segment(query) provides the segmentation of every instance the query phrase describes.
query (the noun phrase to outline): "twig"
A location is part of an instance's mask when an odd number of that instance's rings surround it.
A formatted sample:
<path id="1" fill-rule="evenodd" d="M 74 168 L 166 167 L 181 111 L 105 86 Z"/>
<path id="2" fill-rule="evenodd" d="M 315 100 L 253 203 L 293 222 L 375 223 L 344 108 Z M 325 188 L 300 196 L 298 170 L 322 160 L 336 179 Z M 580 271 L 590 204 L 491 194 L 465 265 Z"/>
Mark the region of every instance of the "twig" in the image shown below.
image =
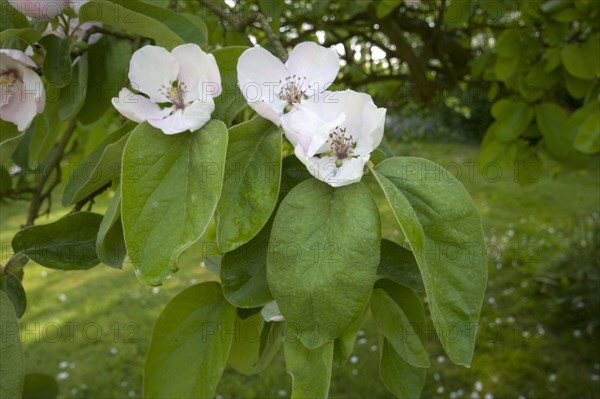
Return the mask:
<path id="1" fill-rule="evenodd" d="M 132 41 L 137 40 L 138 36 L 127 34 L 128 33 L 114 31 L 103 27 L 97 26 L 91 26 L 86 32 L 82 39 L 82 41 L 87 43 L 91 35 L 98 33 L 103 34 L 110 35 L 118 38 L 132 40 Z"/>
<path id="2" fill-rule="evenodd" d="M 62 175 L 62 170 L 60 164 L 65 150 L 76 128 L 77 124 L 76 120 L 72 119 L 66 129 L 49 162 L 48 161 L 49 170 L 40 174 L 40 180 L 37 185 L 33 188 L 33 195 L 28 212 L 26 226 L 30 226 L 34 224 L 35 220 L 39 215 L 39 211 L 44 201 L 46 200 L 50 201 L 52 192 L 60 183 Z M 45 191 L 44 188 L 50 177 L 54 169 L 56 172 L 56 178 Z M 48 213 L 50 210 L 50 203 L 47 210 Z"/>
<path id="3" fill-rule="evenodd" d="M 237 20 L 235 16 L 210 0 L 200 0 L 201 3 L 207 8 L 222 19 L 227 21 L 231 26 L 245 36 L 248 43 L 252 46 L 252 43 L 249 37 L 245 32 L 246 27 L 257 21 L 260 24 L 268 39 L 271 43 L 280 58 L 285 61 L 287 57 L 287 53 L 280 39 L 273 31 L 265 15 L 259 12 L 253 13 L 241 20 Z"/>

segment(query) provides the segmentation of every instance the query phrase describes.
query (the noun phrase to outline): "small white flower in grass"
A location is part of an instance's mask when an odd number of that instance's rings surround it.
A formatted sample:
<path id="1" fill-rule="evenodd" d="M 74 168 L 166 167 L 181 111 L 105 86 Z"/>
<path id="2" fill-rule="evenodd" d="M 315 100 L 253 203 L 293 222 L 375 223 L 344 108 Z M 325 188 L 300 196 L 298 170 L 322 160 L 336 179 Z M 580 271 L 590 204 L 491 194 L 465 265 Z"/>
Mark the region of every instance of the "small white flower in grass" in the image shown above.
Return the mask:
<path id="1" fill-rule="evenodd" d="M 281 118 L 285 111 L 298 106 L 310 98 L 317 96 L 328 88 L 335 79 L 339 71 L 339 56 L 335 49 L 322 47 L 313 42 L 304 42 L 295 46 L 285 64 L 265 49 L 257 46 L 247 50 L 240 56 L 237 66 L 239 88 L 251 107 L 261 116 L 271 121 L 279 127 L 282 123 Z"/>
<path id="2" fill-rule="evenodd" d="M 44 87 L 41 79 L 34 70 L 36 66 L 32 59 L 23 52 L 18 50 L 0 49 L 0 119 L 10 122 L 16 125 L 19 131 L 23 131 L 27 129 L 37 114 L 43 112 L 45 105 L 45 96 Z"/>
<path id="3" fill-rule="evenodd" d="M 312 175 L 334 187 L 344 186 L 360 181 L 363 175 L 365 164 L 369 161 L 371 152 L 377 148 L 383 137 L 386 109 L 377 108 L 368 94 L 347 90 L 338 92 L 328 93 L 318 101 L 308 101 L 300 108 L 286 116 L 283 121 L 283 126 L 286 136 L 295 147 L 295 154 L 307 167 Z"/>
<path id="4" fill-rule="evenodd" d="M 199 46 L 192 44 L 177 46 L 171 53 L 162 47 L 152 46 L 145 46 L 134 53 L 130 63 L 129 77 L 132 88 L 143 94 L 136 94 L 127 88 L 121 90 L 118 98 L 113 98 L 113 105 L 124 116 L 138 123 L 146 121 L 166 134 L 175 134 L 187 131 L 196 131 L 209 121 L 215 106 L 213 98 L 221 94 L 221 78 L 215 58 L 201 50 Z"/>

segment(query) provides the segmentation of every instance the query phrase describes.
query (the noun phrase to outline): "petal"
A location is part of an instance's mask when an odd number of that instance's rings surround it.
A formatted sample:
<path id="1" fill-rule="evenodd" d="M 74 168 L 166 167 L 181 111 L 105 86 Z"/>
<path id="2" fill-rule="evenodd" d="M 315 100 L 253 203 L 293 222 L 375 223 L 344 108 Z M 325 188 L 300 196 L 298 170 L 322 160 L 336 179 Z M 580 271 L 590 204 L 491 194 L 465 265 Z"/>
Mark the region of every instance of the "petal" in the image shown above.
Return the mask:
<path id="1" fill-rule="evenodd" d="M 248 105 L 258 113 L 262 117 L 273 122 L 277 126 L 281 126 L 281 118 L 286 104 L 284 101 L 278 100 L 273 103 L 269 103 L 263 100 L 259 100 L 254 102 L 248 102 Z"/>
<path id="2" fill-rule="evenodd" d="M 238 85 L 242 93 L 252 108 L 263 117 L 272 121 L 276 124 L 280 126 L 280 117 L 283 113 L 286 103 L 278 97 L 280 84 L 288 75 L 286 68 L 280 60 L 263 48 L 258 46 L 247 50 L 239 57 L 237 66 L 238 80 Z"/>
<path id="3" fill-rule="evenodd" d="M 0 107 L 0 119 L 16 124 L 19 131 L 25 131 L 31 124 L 37 113 L 37 104 L 33 96 L 28 96 L 23 83 L 19 81 L 15 82 L 16 92 L 12 95 L 7 104 Z"/>
<path id="4" fill-rule="evenodd" d="M 306 78 L 303 89 L 307 90 L 305 95 L 312 96 L 325 90 L 333 83 L 336 78 L 339 71 L 339 56 L 335 49 L 322 47 L 313 42 L 304 42 L 295 46 L 289 56 L 286 66 L 290 74 Z"/>
<path id="5" fill-rule="evenodd" d="M 335 157 L 328 156 L 322 157 L 304 157 L 296 150 L 296 155 L 307 167 L 309 173 L 318 179 L 334 187 L 339 187 L 359 182 L 363 176 L 365 163 L 369 161 L 369 156 L 348 159 L 344 160 L 341 167 L 337 167 Z"/>
<path id="6" fill-rule="evenodd" d="M 306 156 L 310 157 L 328 150 L 326 143 L 328 140 L 330 132 L 338 126 L 342 126 L 346 118 L 344 112 L 324 114 L 322 106 L 309 104 L 303 105 L 285 116 L 283 127 L 287 137 L 294 146 L 299 145 L 305 150 Z"/>
<path id="7" fill-rule="evenodd" d="M 28 68 L 22 67 L 20 73 L 21 71 L 24 87 L 27 95 L 33 97 L 33 101 L 35 101 L 37 113 L 43 112 L 45 105 L 45 91 L 44 86 L 42 80 L 38 74 Z"/>
<path id="8" fill-rule="evenodd" d="M 19 64 L 22 64 L 34 68 L 38 67 L 33 60 L 23 52 L 19 50 L 4 49 L 0 49 L 0 53 L 11 59 Z M 4 58 L 2 64 L 5 64 L 6 60 Z M 9 67 L 5 69 L 11 69 Z M 4 69 L 6 68 L 1 68 Z"/>
<path id="9" fill-rule="evenodd" d="M 206 102 L 198 100 L 186 107 L 183 112 L 183 120 L 187 127 L 187 129 L 193 132 L 199 129 L 207 123 L 211 119 L 211 115 L 214 110 L 215 106 L 213 99 L 209 96 Z"/>
<path id="10" fill-rule="evenodd" d="M 183 111 L 180 109 L 175 111 L 172 115 L 162 119 L 149 119 L 148 122 L 153 126 L 161 130 L 166 134 L 169 135 L 181 133 L 189 129 L 185 121 L 183 115 Z"/>
<path id="11" fill-rule="evenodd" d="M 112 98 L 112 103 L 119 113 L 131 120 L 139 123 L 151 119 L 161 119 L 169 115 L 169 109 L 162 110 L 158 105 L 146 97 L 132 93 L 129 89 L 123 88 L 119 93 L 119 98 Z"/>
<path id="12" fill-rule="evenodd" d="M 185 83 L 188 90 L 188 94 L 185 101 L 193 101 L 202 98 L 201 95 L 203 86 L 213 97 L 220 95 L 221 91 L 221 79 L 219 70 L 214 55 L 205 53 L 198 45 L 192 44 L 185 44 L 172 49 L 172 53 L 179 65 L 179 71 L 178 80 Z"/>
<path id="13" fill-rule="evenodd" d="M 174 56 L 165 49 L 157 46 L 145 46 L 135 52 L 132 57 L 130 62 L 129 79 L 134 90 L 140 91 L 148 95 L 152 101 L 159 103 L 165 102 L 169 102 L 168 98 L 163 94 L 163 87 L 171 87 L 172 83 L 177 80 L 179 69 L 178 63 Z"/>

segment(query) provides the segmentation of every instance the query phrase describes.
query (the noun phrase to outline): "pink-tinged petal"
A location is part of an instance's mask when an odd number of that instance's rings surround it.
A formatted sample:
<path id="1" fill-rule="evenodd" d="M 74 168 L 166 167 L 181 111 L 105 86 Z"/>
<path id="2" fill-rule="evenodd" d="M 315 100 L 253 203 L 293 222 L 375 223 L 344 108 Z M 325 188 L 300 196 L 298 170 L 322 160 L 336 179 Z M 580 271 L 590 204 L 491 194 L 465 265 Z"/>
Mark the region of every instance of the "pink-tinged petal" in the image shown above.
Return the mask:
<path id="1" fill-rule="evenodd" d="M 185 119 L 183 115 L 183 110 L 180 109 L 175 111 L 172 115 L 162 119 L 149 119 L 148 123 L 157 128 L 161 130 L 164 134 L 171 135 L 181 133 L 189 129 Z"/>
<path id="2" fill-rule="evenodd" d="M 177 47 L 171 51 L 177 61 L 179 66 L 179 73 L 178 80 L 186 85 L 188 92 L 186 97 L 186 101 L 194 101 L 200 98 L 204 99 L 201 93 L 208 92 L 213 98 L 221 94 L 221 79 L 219 70 L 215 59 L 212 54 L 208 54 L 201 50 L 200 47 L 194 44 L 186 44 Z"/>
<path id="3" fill-rule="evenodd" d="M 21 71 L 25 92 L 26 90 L 27 95 L 33 97 L 33 100 L 36 104 L 37 113 L 42 113 L 45 107 L 45 103 L 46 99 L 44 86 L 42 80 L 38 74 L 28 68 L 22 67 L 20 73 Z"/>
<path id="4" fill-rule="evenodd" d="M 286 66 L 290 74 L 298 76 L 303 79 L 306 78 L 302 86 L 306 93 L 309 97 L 326 90 L 335 80 L 339 71 L 339 56 L 335 49 L 322 47 L 313 42 L 304 42 L 295 46 L 289 56 Z"/>
<path id="5" fill-rule="evenodd" d="M 17 62 L 17 63 L 25 65 L 29 67 L 36 68 L 37 66 L 33 60 L 27 55 L 23 52 L 19 50 L 0 49 L 0 54 L 2 54 Z M 8 60 L 2 59 L 2 63 L 4 64 Z M 3 65 L 2 69 L 4 70 L 5 66 Z M 8 66 L 7 69 L 11 69 Z"/>
<path id="6" fill-rule="evenodd" d="M 280 60 L 263 48 L 258 46 L 247 50 L 239 57 L 237 66 L 238 80 L 238 85 L 243 95 L 253 109 L 263 117 L 278 125 L 280 124 L 280 118 L 287 103 L 279 98 L 280 85 L 288 75 L 286 68 Z"/>
<path id="7" fill-rule="evenodd" d="M 16 124 L 19 131 L 25 131 L 31 124 L 31 123 L 37 114 L 37 105 L 34 97 L 27 94 L 24 84 L 20 81 L 15 82 L 15 92 L 11 97 L 7 104 L 0 107 L 0 119 Z"/>
<path id="8" fill-rule="evenodd" d="M 248 102 L 248 105 L 258 113 L 262 117 L 272 122 L 277 126 L 281 126 L 281 118 L 286 104 L 284 101 L 278 100 L 272 103 L 269 103 L 263 100 L 259 100 L 254 102 Z"/>
<path id="9" fill-rule="evenodd" d="M 214 110 L 215 106 L 214 102 L 212 97 L 208 97 L 206 102 L 198 100 L 186 107 L 183 112 L 183 119 L 189 131 L 193 132 L 199 129 L 207 123 L 211 119 L 211 115 Z"/>
<path id="10" fill-rule="evenodd" d="M 133 89 L 148 95 L 152 101 L 161 103 L 170 101 L 165 95 L 164 88 L 170 88 L 173 82 L 176 81 L 179 73 L 179 67 L 176 58 L 164 48 L 156 46 L 145 46 L 135 52 L 132 57 L 130 63 L 129 77 Z"/>
<path id="11" fill-rule="evenodd" d="M 143 96 L 132 93 L 129 89 L 123 88 L 119 93 L 119 98 L 112 98 L 112 103 L 119 113 L 131 120 L 139 123 L 151 119 L 161 119 L 169 115 L 171 109 L 162 109 L 155 103 Z"/>

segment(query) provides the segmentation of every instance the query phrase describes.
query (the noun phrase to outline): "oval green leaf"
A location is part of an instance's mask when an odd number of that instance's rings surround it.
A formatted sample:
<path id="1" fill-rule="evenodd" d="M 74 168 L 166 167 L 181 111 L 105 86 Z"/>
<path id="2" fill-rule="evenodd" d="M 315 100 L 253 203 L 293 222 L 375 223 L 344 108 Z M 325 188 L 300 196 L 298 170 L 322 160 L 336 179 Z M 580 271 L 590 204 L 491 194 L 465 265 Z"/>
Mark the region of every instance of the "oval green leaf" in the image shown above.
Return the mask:
<path id="1" fill-rule="evenodd" d="M 0 398 L 21 398 L 24 383 L 25 361 L 21 345 L 19 324 L 12 304 L 10 300 L 4 292 L 0 290 L 0 374 L 2 377 L 2 382 L 0 385 Z"/>
<path id="2" fill-rule="evenodd" d="M 302 342 L 309 348 L 315 348 L 338 337 L 353 323 L 366 306 L 375 278 L 380 255 L 380 223 L 378 209 L 368 189 L 360 183 L 334 189 L 319 181 L 312 179 L 295 186 L 281 204 L 274 221 L 269 244 L 269 255 L 267 261 L 267 279 L 272 292 L 287 323 L 295 329 Z"/>
<path id="3" fill-rule="evenodd" d="M 144 397 L 149 399 L 160 398 L 213 398 L 228 358 L 232 341 L 235 316 L 235 309 L 224 300 L 219 283 L 209 282 L 196 285 L 186 289 L 171 300 L 158 318 L 152 336 L 144 368 Z"/>
<path id="4" fill-rule="evenodd" d="M 331 379 L 333 356 L 333 342 L 329 342 L 315 349 L 309 349 L 305 347 L 299 339 L 291 339 L 286 337 L 284 341 L 284 354 L 287 372 L 292 378 L 292 399 L 319 398 L 327 398 Z"/>
<path id="5" fill-rule="evenodd" d="M 84 270 L 95 266 L 100 262 L 96 253 L 95 244 L 100 224 L 102 220 L 102 215 L 89 212 L 77 212 L 66 216 L 53 223 L 31 226 L 19 231 L 12 240 L 13 253 L 19 253 L 28 257 L 39 264 L 49 268 L 63 270 Z"/>
<path id="6" fill-rule="evenodd" d="M 396 157 L 384 161 L 375 168 L 375 177 L 379 183 L 405 236 L 408 240 L 419 266 L 429 300 L 433 320 L 442 344 L 453 362 L 463 365 L 469 365 L 473 356 L 474 340 L 470 334 L 479 318 L 487 281 L 486 253 L 480 216 L 473 202 L 460 182 L 450 173 L 433 162 L 418 158 L 404 158 Z M 448 329 L 459 330 L 458 339 L 449 339 Z"/>
<path id="7" fill-rule="evenodd" d="M 177 259 L 182 252 L 202 237 L 212 218 L 221 192 L 227 141 L 227 129 L 222 122 L 213 120 L 194 133 L 187 132 L 177 135 L 166 135 L 146 123 L 140 124 L 132 133 L 124 149 L 121 179 L 122 201 L 122 218 L 127 252 L 139 279 L 147 285 L 158 285 L 173 271 L 177 270 Z"/>
<path id="8" fill-rule="evenodd" d="M 235 126 L 229 129 L 229 138 L 222 195 L 217 208 L 218 219 L 217 237 L 222 250 L 227 251 L 236 248 L 252 239 L 264 226 L 272 213 L 277 201 L 281 177 L 281 151 L 282 135 L 281 131 L 269 121 L 257 116 L 249 121 Z"/>

